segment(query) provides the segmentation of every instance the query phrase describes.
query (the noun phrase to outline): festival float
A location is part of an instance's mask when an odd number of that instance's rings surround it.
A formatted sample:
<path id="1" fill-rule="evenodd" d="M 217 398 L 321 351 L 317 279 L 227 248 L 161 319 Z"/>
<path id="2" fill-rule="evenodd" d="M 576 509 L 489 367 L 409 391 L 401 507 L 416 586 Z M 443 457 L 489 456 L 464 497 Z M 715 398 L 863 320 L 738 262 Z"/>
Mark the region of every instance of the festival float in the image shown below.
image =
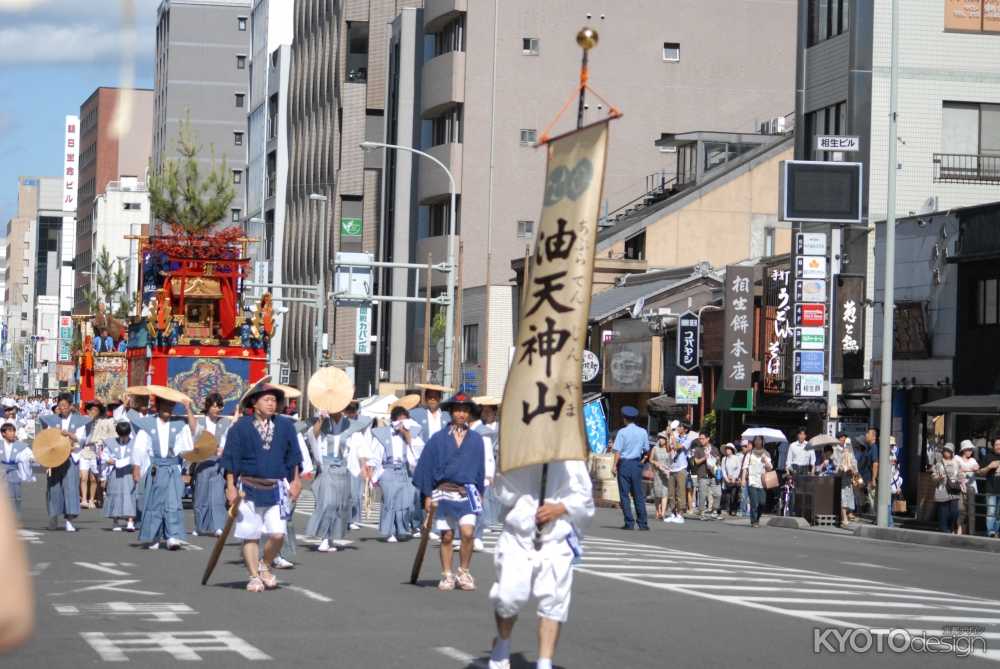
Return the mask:
<path id="1" fill-rule="evenodd" d="M 246 252 L 249 241 L 237 227 L 215 232 L 190 233 L 174 228 L 170 234 L 138 237 L 139 283 L 133 313 L 125 323 L 109 316 L 101 305 L 96 314 L 76 318 L 76 355 L 81 403 L 95 399 L 108 403 L 121 401 L 127 387 L 152 384 L 168 386 L 188 395 L 199 408 L 208 394 L 218 392 L 226 401 L 226 413 L 232 412 L 244 391 L 267 374 L 268 351 L 274 325 L 271 295 L 265 293 L 255 305 L 244 303 L 244 286 L 251 264 Z"/>

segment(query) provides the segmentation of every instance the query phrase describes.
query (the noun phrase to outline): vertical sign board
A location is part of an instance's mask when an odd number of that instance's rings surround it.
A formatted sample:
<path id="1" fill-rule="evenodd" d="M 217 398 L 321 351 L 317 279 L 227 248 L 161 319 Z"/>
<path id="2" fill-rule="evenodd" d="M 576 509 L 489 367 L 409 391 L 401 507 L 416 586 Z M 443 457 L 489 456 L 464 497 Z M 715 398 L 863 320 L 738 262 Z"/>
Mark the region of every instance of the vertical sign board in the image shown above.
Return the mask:
<path id="1" fill-rule="evenodd" d="M 58 362 L 67 362 L 71 361 L 71 346 L 73 334 L 72 320 L 72 316 L 60 316 L 59 323 Z"/>
<path id="2" fill-rule="evenodd" d="M 679 317 L 677 339 L 677 366 L 680 370 L 688 372 L 695 370 L 699 366 L 700 350 L 700 324 L 697 314 L 691 311 L 687 311 Z"/>
<path id="3" fill-rule="evenodd" d="M 730 391 L 751 389 L 753 365 L 753 339 L 754 335 L 753 318 L 753 278 L 754 268 L 750 266 L 727 266 L 724 290 L 725 329 L 724 333 L 723 388 Z"/>
<path id="4" fill-rule="evenodd" d="M 835 379 L 861 379 L 864 374 L 864 301 L 865 279 L 861 276 L 841 276 L 838 280 L 836 295 L 835 315 L 838 337 L 833 343 L 833 375 Z"/>
<path id="5" fill-rule="evenodd" d="M 64 126 L 63 161 L 62 222 L 59 271 L 59 312 L 67 315 L 72 312 L 74 304 L 74 272 L 73 261 L 76 255 L 76 219 L 79 166 L 79 118 L 68 114 L 65 118 Z M 63 362 L 70 361 L 69 351 L 72 335 L 72 323 L 69 325 L 69 337 L 63 340 L 62 326 L 59 333 L 60 340 L 57 344 L 57 359 Z"/>
<path id="6" fill-rule="evenodd" d="M 362 304 L 358 306 L 356 313 L 356 332 L 355 355 L 367 355 L 371 353 L 371 307 L 367 304 Z"/>
<path id="7" fill-rule="evenodd" d="M 765 267 L 764 286 L 764 310 L 765 314 L 764 333 L 764 358 L 762 391 L 766 393 L 781 393 L 786 386 L 787 374 L 788 339 L 792 336 L 791 317 L 792 306 L 790 290 L 791 272 L 788 264 Z"/>

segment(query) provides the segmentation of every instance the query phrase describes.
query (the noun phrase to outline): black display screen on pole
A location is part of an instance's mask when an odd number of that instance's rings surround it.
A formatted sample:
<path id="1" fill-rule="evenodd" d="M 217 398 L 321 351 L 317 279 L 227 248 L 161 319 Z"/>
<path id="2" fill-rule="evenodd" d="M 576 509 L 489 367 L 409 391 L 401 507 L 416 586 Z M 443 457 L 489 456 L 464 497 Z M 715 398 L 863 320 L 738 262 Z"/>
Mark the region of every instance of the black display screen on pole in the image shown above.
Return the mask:
<path id="1" fill-rule="evenodd" d="M 810 161 L 783 161 L 781 165 L 780 211 L 782 220 L 796 222 L 822 222 L 846 224 L 860 224 L 862 220 L 862 163 Z"/>

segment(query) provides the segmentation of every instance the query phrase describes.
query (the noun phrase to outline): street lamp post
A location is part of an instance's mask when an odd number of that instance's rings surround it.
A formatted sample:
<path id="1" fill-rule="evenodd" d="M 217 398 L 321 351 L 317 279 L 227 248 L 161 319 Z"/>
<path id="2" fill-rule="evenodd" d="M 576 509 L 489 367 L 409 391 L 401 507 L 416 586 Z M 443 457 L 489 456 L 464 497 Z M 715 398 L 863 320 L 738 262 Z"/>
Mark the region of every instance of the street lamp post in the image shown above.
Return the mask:
<path id="1" fill-rule="evenodd" d="M 448 271 L 447 276 L 447 291 L 448 299 L 446 325 L 444 341 L 444 361 L 443 386 L 452 387 L 453 376 L 454 318 L 456 281 L 456 190 L 455 181 L 452 173 L 440 160 L 429 154 L 409 146 L 368 141 L 364 141 L 359 146 L 364 150 L 370 150 L 380 148 L 395 149 L 409 152 L 427 158 L 444 170 L 449 180 L 450 196 L 450 209 L 449 234 L 447 260 Z M 424 327 L 430 327 L 430 323 L 426 323 Z M 429 285 L 426 290 L 431 290 Z"/>
<path id="2" fill-rule="evenodd" d="M 327 221 L 328 209 L 328 197 L 322 194 L 310 193 L 309 200 L 322 202 L 322 212 L 320 230 L 319 262 L 317 317 L 315 352 L 316 370 L 321 366 L 323 347 L 323 338 L 326 322 L 326 305 L 327 297 L 325 271 L 328 260 Z"/>

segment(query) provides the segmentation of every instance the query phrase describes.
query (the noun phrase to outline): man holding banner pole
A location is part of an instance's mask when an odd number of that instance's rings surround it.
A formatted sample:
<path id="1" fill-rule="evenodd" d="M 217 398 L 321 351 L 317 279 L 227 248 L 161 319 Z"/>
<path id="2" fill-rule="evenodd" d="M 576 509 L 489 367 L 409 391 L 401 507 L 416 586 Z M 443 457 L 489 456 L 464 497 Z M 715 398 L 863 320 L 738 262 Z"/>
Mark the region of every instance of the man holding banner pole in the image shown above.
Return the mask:
<path id="1" fill-rule="evenodd" d="M 497 630 L 489 662 L 490 669 L 510 669 L 511 636 L 518 612 L 533 595 L 538 601 L 538 669 L 550 669 L 562 623 L 567 619 L 571 593 L 573 562 L 582 555 L 581 534 L 594 512 L 590 479 L 586 467 L 588 448 L 582 409 L 582 366 L 592 285 L 597 224 L 606 158 L 609 121 L 621 114 L 608 102 L 609 117 L 583 128 L 584 96 L 588 87 L 587 51 L 597 44 L 597 33 L 586 27 L 576 37 L 584 52 L 580 76 L 577 130 L 550 139 L 548 132 L 559 116 L 541 134 L 540 143 L 546 145 L 547 166 L 543 208 L 533 251 L 526 264 L 516 351 L 504 391 L 499 470 L 495 495 L 506 510 L 504 528 L 495 549 L 496 582 L 490 592 Z"/>

